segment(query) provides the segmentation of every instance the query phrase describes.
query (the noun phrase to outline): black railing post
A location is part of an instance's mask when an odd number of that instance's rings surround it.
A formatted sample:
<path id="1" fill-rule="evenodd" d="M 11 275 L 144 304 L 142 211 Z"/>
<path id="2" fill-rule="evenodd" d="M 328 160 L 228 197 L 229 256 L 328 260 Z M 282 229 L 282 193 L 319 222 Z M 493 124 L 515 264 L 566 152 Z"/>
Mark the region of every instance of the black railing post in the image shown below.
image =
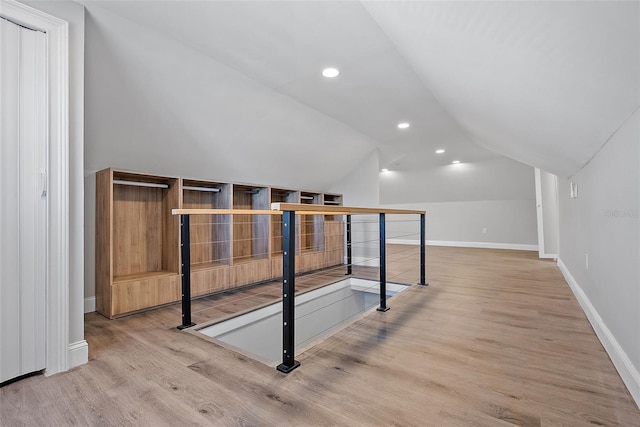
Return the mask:
<path id="1" fill-rule="evenodd" d="M 380 265 L 379 269 L 380 277 L 380 305 L 376 310 L 384 312 L 390 310 L 386 305 L 386 241 L 385 218 L 385 214 L 380 212 L 379 217 L 379 229 L 380 261 L 379 259 Z"/>
<path id="2" fill-rule="evenodd" d="M 295 211 L 283 211 L 283 230 L 282 234 L 283 242 L 283 314 L 283 354 L 282 363 L 277 366 L 277 370 L 284 373 L 289 373 L 301 364 L 295 360 L 295 248 Z"/>
<path id="3" fill-rule="evenodd" d="M 346 215 L 346 243 L 347 265 L 347 271 L 346 275 L 352 275 L 352 229 L 351 214 Z"/>
<path id="4" fill-rule="evenodd" d="M 183 215 L 180 216 L 181 224 L 181 269 L 182 275 L 181 279 L 182 287 L 182 324 L 176 328 L 182 330 L 196 325 L 191 321 L 191 309 L 190 256 L 190 238 L 189 215 Z"/>
<path id="5" fill-rule="evenodd" d="M 420 278 L 419 285 L 427 286 L 428 284 L 426 281 L 426 218 L 426 214 L 422 213 L 420 216 Z"/>

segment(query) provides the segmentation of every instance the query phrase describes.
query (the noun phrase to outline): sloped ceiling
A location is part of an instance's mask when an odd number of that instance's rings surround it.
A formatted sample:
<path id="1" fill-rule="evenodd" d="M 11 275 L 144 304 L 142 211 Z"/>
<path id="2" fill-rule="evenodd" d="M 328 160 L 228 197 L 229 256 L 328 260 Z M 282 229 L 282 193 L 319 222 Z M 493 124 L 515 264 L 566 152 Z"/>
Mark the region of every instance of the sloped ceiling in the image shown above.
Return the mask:
<path id="1" fill-rule="evenodd" d="M 630 2 L 274 2 L 99 1 L 85 3 L 96 34 L 111 58 L 102 65 L 120 64 L 117 70 L 139 97 L 162 98 L 162 79 L 136 74 L 128 62 L 135 58 L 138 41 L 134 30 L 122 34 L 120 27 L 104 21 L 104 9 L 139 26 L 147 39 L 153 33 L 169 40 L 165 43 L 147 43 L 141 46 L 156 57 L 155 67 L 180 61 L 191 81 L 178 84 L 169 99 L 177 104 L 167 116 L 192 136 L 189 140 L 197 141 L 196 155 L 206 156 L 221 147 L 209 135 L 237 136 L 241 143 L 224 147 L 230 159 L 238 149 L 251 152 L 252 141 L 272 150 L 257 149 L 261 157 L 281 154 L 297 164 L 306 157 L 308 166 L 295 171 L 302 176 L 325 172 L 325 180 L 306 179 L 307 185 L 332 185 L 374 149 L 379 149 L 381 167 L 406 170 L 438 167 L 455 159 L 470 163 L 505 156 L 567 177 L 583 167 L 639 104 L 638 3 Z M 201 113 L 205 105 L 217 112 L 215 102 L 221 102 L 241 119 L 223 113 L 219 120 Z M 325 66 L 337 66 L 342 73 L 335 81 L 322 78 L 320 72 Z M 160 61 L 163 54 L 175 56 L 180 45 L 190 53 Z M 400 120 L 412 123 L 407 131 L 395 128 Z M 221 91 L 230 92 L 220 99 L 210 96 Z M 269 116 L 268 124 L 251 118 Z M 436 148 L 446 148 L 445 155 L 435 155 Z M 196 102 L 184 102 L 186 92 Z M 271 183 L 279 181 L 277 174 L 270 175 Z M 199 96 L 195 86 L 207 88 Z M 185 92 L 182 84 L 194 86 Z M 240 91 L 236 100 L 231 92 Z"/>
<path id="2" fill-rule="evenodd" d="M 572 175 L 589 161 L 610 137 L 638 107 L 640 96 L 640 42 L 638 2 L 367 2 L 363 4 L 441 104 L 472 137 L 474 141 L 501 154 L 561 175 Z"/>

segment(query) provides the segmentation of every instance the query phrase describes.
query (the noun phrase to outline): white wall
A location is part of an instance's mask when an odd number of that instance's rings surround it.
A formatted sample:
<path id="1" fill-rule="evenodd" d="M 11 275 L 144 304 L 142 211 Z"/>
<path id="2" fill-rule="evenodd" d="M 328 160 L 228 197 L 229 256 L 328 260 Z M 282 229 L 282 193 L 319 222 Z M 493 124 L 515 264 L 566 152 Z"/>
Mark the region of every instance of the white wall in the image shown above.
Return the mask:
<path id="1" fill-rule="evenodd" d="M 374 150 L 366 157 L 345 177 L 331 188 L 329 192 L 334 192 L 343 194 L 343 205 L 350 206 L 375 207 L 379 205 L 379 159 L 377 150 Z"/>
<path id="2" fill-rule="evenodd" d="M 86 145 L 85 168 L 89 174 L 108 166 L 152 173 L 236 182 L 242 182 L 325 191 L 375 148 L 376 142 L 346 125 L 266 86 L 238 72 L 216 59 L 155 31 L 121 17 L 87 1 L 86 40 Z"/>
<path id="3" fill-rule="evenodd" d="M 640 306 L 640 228 L 639 224 L 640 164 L 640 114 L 637 112 L 624 124 L 597 155 L 580 171 L 568 180 L 561 179 L 559 183 L 560 227 L 560 257 L 559 264 L 593 325 L 595 330 L 636 401 L 640 403 Z M 578 198 L 570 198 L 569 181 L 578 183 Z M 585 258 L 588 254 L 588 269 Z"/>
<path id="4" fill-rule="evenodd" d="M 391 171 L 380 174 L 380 201 L 382 206 L 403 208 L 422 209 L 427 211 L 427 238 L 431 243 L 442 242 L 469 246 L 508 247 L 531 250 L 536 248 L 537 240 L 534 175 L 532 167 L 503 157 L 482 162 L 451 164 L 428 170 Z M 394 224 L 389 227 L 388 237 L 414 240 L 418 237 L 404 236 L 417 227 L 410 224 Z"/>
<path id="5" fill-rule="evenodd" d="M 379 206 L 379 151 L 374 150 L 344 178 L 330 190 L 343 194 L 343 205 L 348 206 L 375 207 Z M 352 264 L 365 264 L 369 266 L 374 266 L 378 264 L 379 248 L 378 242 L 379 236 L 379 220 L 377 215 L 352 215 Z"/>
<path id="6" fill-rule="evenodd" d="M 23 1 L 24 4 L 69 22 L 69 182 L 69 212 L 70 216 L 69 227 L 69 244 L 70 250 L 69 281 L 69 345 L 84 341 L 84 323 L 83 310 L 84 290 L 83 285 L 84 271 L 84 181 L 83 177 L 84 133 L 84 6 L 71 1 Z M 69 361 L 71 369 L 76 361 L 72 356 Z"/>
<path id="7" fill-rule="evenodd" d="M 531 200 L 491 200 L 489 201 L 472 201 L 396 204 L 384 205 L 385 207 L 397 208 L 426 210 L 426 237 L 428 244 L 479 247 L 486 247 L 537 250 L 535 203 Z M 419 241 L 419 225 L 415 217 L 406 222 L 395 223 L 390 221 L 402 221 L 402 217 L 394 216 L 389 219 L 387 239 Z M 488 233 L 482 232 L 485 227 Z"/>
<path id="8" fill-rule="evenodd" d="M 320 191 L 326 191 L 376 146 L 374 141 L 342 123 L 272 90 L 226 66 L 215 59 L 151 30 L 120 17 L 87 1 L 86 36 L 86 85 L 85 206 L 86 240 L 85 294 L 89 299 L 87 309 L 91 311 L 95 288 L 95 171 L 110 167 L 159 174 L 234 182 L 243 182 Z"/>

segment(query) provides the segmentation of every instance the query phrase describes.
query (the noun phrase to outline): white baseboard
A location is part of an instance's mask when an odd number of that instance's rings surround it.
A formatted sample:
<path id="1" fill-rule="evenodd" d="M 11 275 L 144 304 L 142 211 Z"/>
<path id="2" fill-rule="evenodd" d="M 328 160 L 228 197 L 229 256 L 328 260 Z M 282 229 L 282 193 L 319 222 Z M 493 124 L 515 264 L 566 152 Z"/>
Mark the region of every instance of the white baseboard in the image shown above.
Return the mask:
<path id="1" fill-rule="evenodd" d="M 84 299 L 84 313 L 90 313 L 95 311 L 96 303 L 96 298 L 94 297 L 89 297 Z"/>
<path id="2" fill-rule="evenodd" d="M 505 243 L 477 242 L 449 241 L 443 241 L 427 240 L 426 243 L 429 246 L 437 246 L 460 247 L 478 248 L 501 249 L 519 250 L 528 251 L 538 251 L 538 245 L 517 244 Z M 419 240 L 393 239 L 387 239 L 387 243 L 392 244 L 396 244 L 419 245 Z"/>
<path id="3" fill-rule="evenodd" d="M 70 344 L 68 350 L 68 370 L 78 366 L 88 363 L 88 343 L 84 340 Z"/>
<path id="4" fill-rule="evenodd" d="M 626 386 L 639 408 L 640 406 L 640 373 L 631 361 L 615 337 L 606 325 L 601 317 L 585 293 L 561 259 L 558 259 L 558 266 L 581 306 L 598 337 L 608 354 Z"/>

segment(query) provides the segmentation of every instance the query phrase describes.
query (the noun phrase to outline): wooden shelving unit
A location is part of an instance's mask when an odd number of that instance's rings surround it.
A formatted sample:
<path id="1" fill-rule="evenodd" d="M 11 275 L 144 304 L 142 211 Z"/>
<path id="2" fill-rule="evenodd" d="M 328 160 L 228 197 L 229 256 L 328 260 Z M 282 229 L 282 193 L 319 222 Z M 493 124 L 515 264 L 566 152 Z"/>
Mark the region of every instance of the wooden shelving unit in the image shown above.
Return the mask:
<path id="1" fill-rule="evenodd" d="M 232 250 L 233 242 L 231 237 L 232 223 L 231 215 L 197 215 L 190 218 L 191 262 L 192 287 L 191 291 L 193 296 L 198 296 L 225 289 L 221 284 L 228 282 L 228 272 L 223 268 L 230 266 L 232 261 Z M 182 206 L 186 209 L 231 209 L 232 201 L 232 196 L 231 192 L 232 184 L 197 180 L 184 179 L 182 183 L 183 201 Z"/>
<path id="2" fill-rule="evenodd" d="M 233 260 L 234 264 L 250 261 L 256 259 L 264 259 L 269 257 L 269 216 L 265 215 L 234 215 L 233 222 Z M 269 189 L 265 187 L 257 187 L 233 184 L 233 209 L 261 210 L 270 210 Z"/>
<path id="3" fill-rule="evenodd" d="M 271 256 L 282 256 L 282 217 L 278 216 L 271 216 Z M 300 203 L 300 191 L 275 188 L 272 188 L 270 199 L 271 203 Z"/>
<path id="4" fill-rule="evenodd" d="M 324 232 L 324 223 L 322 215 L 300 215 L 300 248 L 302 253 L 314 251 L 323 251 L 324 243 L 322 236 Z M 300 199 L 302 204 L 309 204 L 320 205 L 319 210 L 323 204 L 323 193 L 301 192 Z"/>
<path id="5" fill-rule="evenodd" d="M 325 255 L 322 260 L 325 267 L 340 264 L 344 262 L 344 226 L 343 217 L 338 215 L 326 215 L 324 223 Z M 343 198 L 341 194 L 329 193 L 324 193 L 323 198 L 323 204 L 326 206 L 343 206 Z"/>
<path id="6" fill-rule="evenodd" d="M 105 169 L 97 174 L 96 241 L 96 310 L 110 318 L 121 314 L 174 301 L 180 296 L 179 220 L 171 214 L 171 209 L 180 203 L 179 179 Z"/>
<path id="7" fill-rule="evenodd" d="M 272 202 L 316 204 L 321 209 L 323 205 L 337 205 L 342 203 L 341 195 L 202 180 L 170 177 L 110 169 L 106 169 L 96 174 L 96 310 L 107 317 L 113 318 L 157 306 L 178 301 L 181 295 L 180 218 L 171 214 L 171 209 L 229 209 L 268 210 Z M 192 296 L 196 297 L 273 279 L 282 276 L 282 217 L 267 215 L 192 215 L 190 221 L 191 276 Z M 296 271 L 306 272 L 343 263 L 342 243 L 344 236 L 343 223 L 340 216 L 302 215 L 297 218 L 296 231 L 297 238 Z"/>
<path id="8" fill-rule="evenodd" d="M 325 193 L 323 195 L 323 205 L 328 206 L 342 206 L 343 203 L 341 194 Z M 339 220 L 341 216 L 333 215 L 327 215 L 324 219 L 330 221 Z"/>

